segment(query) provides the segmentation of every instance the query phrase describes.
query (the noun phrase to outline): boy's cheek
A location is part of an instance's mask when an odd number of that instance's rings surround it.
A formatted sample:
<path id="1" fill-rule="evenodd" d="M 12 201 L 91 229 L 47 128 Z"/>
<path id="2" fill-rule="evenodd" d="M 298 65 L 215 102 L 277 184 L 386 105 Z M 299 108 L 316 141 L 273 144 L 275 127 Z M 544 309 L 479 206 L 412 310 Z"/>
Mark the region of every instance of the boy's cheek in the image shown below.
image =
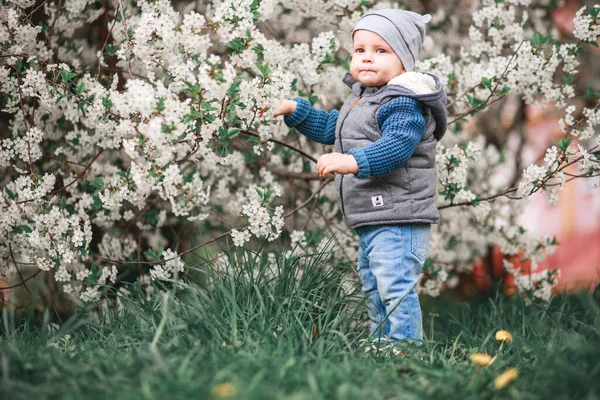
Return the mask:
<path id="1" fill-rule="evenodd" d="M 353 58 L 353 60 L 350 65 L 350 73 L 356 81 L 357 79 L 358 81 L 358 64 Z"/>

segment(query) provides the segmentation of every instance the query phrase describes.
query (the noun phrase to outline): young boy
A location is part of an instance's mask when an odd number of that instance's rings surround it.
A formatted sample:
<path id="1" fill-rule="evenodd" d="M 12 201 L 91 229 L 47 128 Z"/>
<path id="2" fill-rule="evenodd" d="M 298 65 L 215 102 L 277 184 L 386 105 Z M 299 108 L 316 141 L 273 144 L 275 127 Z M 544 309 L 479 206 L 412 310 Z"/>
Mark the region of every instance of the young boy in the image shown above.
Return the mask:
<path id="1" fill-rule="evenodd" d="M 318 160 L 317 171 L 321 176 L 334 172 L 338 204 L 347 225 L 359 234 L 358 271 L 364 291 L 369 298 L 372 344 L 365 351 L 375 350 L 387 345 L 396 350 L 395 343 L 404 340 L 419 342 L 423 339 L 421 310 L 415 287 L 429 248 L 430 224 L 437 223 L 439 216 L 436 204 L 436 176 L 435 161 L 436 143 L 444 135 L 446 128 L 446 100 L 440 80 L 435 75 L 411 72 L 420 52 L 425 33 L 425 25 L 432 17 L 408 11 L 386 9 L 368 13 L 361 18 L 353 30 L 353 54 L 349 72 L 343 80 L 353 90 L 340 109 L 329 112 L 312 108 L 307 101 L 299 98 L 281 101 L 279 114 L 285 114 L 284 121 L 290 127 L 294 127 L 307 137 L 320 143 L 335 144 L 335 152 L 322 155 Z"/>

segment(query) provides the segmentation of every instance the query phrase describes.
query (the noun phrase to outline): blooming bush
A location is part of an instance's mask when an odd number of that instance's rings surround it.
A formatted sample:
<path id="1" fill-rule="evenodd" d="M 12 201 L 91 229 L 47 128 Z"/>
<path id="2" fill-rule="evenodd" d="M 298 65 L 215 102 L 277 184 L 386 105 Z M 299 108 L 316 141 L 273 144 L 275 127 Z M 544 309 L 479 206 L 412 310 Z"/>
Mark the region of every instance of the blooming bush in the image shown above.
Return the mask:
<path id="1" fill-rule="evenodd" d="M 215 0 L 202 2 L 155 0 L 14 0 L 0 6 L 0 166 L 3 170 L 0 200 L 0 274 L 7 276 L 27 268 L 51 272 L 65 291 L 87 302 L 98 298 L 98 284 L 115 283 L 117 273 L 134 266 L 144 284 L 150 279 L 168 280 L 185 270 L 184 255 L 226 236 L 238 247 L 257 237 L 272 240 L 290 235 L 295 248 L 322 250 L 322 238 L 334 233 L 339 255 L 355 259 L 356 243 L 337 212 L 331 180 L 317 177 L 314 158 L 327 150 L 287 128 L 280 118 L 273 118 L 275 100 L 299 95 L 324 108 L 338 106 L 348 92 L 340 78 L 348 68 L 352 27 L 367 10 L 399 6 L 389 1 L 338 0 L 334 1 Z M 552 204 L 568 179 L 598 176 L 600 147 L 598 94 L 591 90 L 585 103 L 573 101 L 582 89 L 575 84 L 582 51 L 598 45 L 600 5 L 581 8 L 575 16 L 573 38 L 562 39 L 551 23 L 552 2 L 523 0 L 483 1 L 470 10 L 447 14 L 443 7 L 436 7 L 417 71 L 429 71 L 440 76 L 448 96 L 449 131 L 437 149 L 441 223 L 435 231 L 420 290 L 435 296 L 444 285 L 455 286 L 458 275 L 497 244 L 507 256 L 521 253 L 536 265 L 557 243 L 551 238 L 539 238 L 514 225 L 520 202 L 539 190 L 546 192 Z M 565 114 L 561 121 L 564 138 L 547 150 L 543 164 L 520 165 L 522 147 L 496 146 L 472 124 L 497 104 L 508 107 L 511 99 L 526 104 L 554 105 Z M 546 297 L 555 274 L 540 274 L 534 293 Z M 565 167 L 576 164 L 580 173 L 566 178 Z M 516 279 L 529 291 L 532 280 Z M 423 12 L 418 2 L 402 5 Z"/>

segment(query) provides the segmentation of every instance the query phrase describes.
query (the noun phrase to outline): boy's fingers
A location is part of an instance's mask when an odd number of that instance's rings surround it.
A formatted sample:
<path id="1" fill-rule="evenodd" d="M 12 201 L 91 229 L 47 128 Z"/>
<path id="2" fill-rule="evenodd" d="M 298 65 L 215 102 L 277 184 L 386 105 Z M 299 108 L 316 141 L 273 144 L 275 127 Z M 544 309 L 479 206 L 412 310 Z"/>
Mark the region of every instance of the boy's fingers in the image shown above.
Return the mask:
<path id="1" fill-rule="evenodd" d="M 320 174 L 322 174 L 323 170 L 325 167 L 322 157 L 318 159 L 317 164 L 317 172 Z"/>

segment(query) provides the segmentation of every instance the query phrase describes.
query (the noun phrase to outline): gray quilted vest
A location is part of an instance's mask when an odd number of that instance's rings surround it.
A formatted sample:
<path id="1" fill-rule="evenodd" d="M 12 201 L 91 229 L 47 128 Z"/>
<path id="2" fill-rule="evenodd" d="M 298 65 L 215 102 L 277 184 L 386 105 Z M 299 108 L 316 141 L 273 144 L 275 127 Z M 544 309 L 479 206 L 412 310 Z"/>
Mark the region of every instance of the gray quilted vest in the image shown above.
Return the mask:
<path id="1" fill-rule="evenodd" d="M 344 80 L 352 89 L 352 93 L 346 100 L 341 108 L 337 122 L 335 148 L 336 152 L 345 153 L 351 148 L 364 147 L 381 138 L 381 132 L 377 120 L 377 112 L 382 105 L 399 96 L 406 96 L 421 102 L 426 123 L 425 133 L 412 156 L 404 166 L 389 174 L 361 179 L 352 174 L 342 175 L 336 173 L 335 180 L 338 204 L 348 226 L 353 229 L 361 226 L 412 223 L 438 223 L 439 215 L 436 203 L 437 178 L 435 161 L 436 143 L 444 135 L 447 126 L 446 117 L 446 99 L 439 78 L 431 74 L 437 85 L 437 91 L 431 93 L 418 95 L 402 86 L 388 85 L 381 87 L 367 87 L 355 81 L 347 74 Z"/>

